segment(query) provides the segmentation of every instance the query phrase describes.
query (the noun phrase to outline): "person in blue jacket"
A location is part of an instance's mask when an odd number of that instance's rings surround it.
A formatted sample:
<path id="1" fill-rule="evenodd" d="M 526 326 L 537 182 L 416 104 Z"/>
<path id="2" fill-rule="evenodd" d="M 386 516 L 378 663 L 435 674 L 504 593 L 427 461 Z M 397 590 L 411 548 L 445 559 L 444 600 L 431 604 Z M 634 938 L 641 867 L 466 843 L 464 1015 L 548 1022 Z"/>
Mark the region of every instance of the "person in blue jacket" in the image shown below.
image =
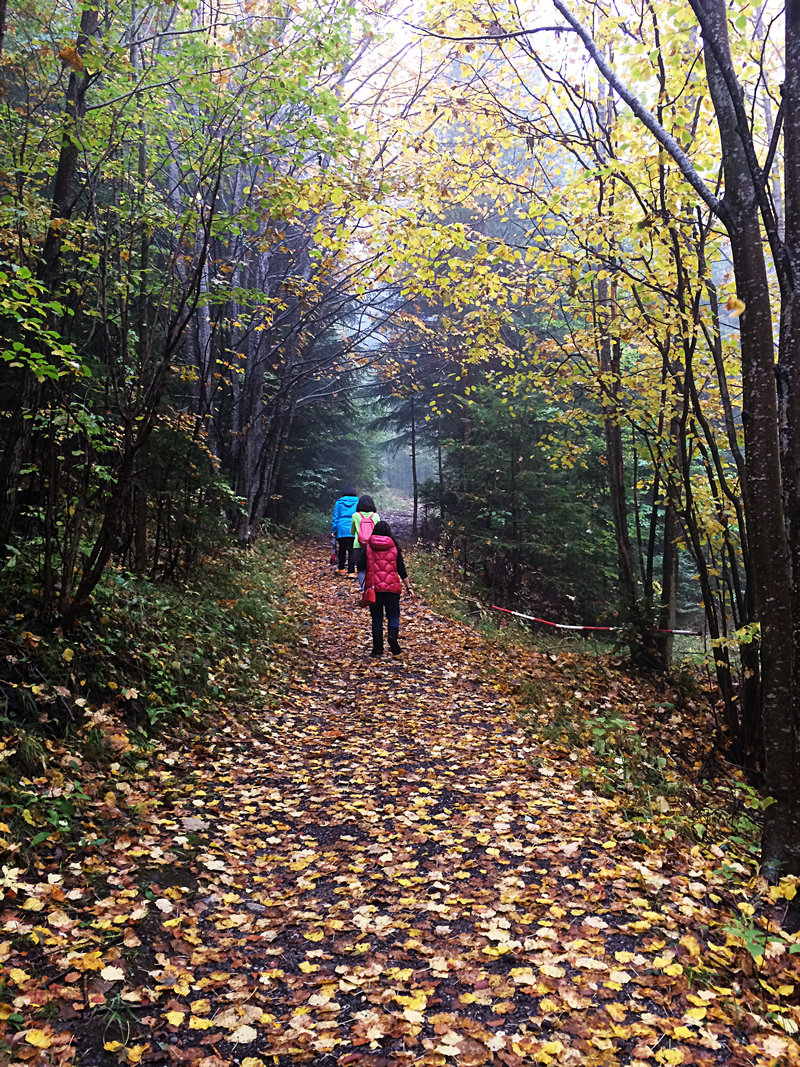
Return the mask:
<path id="1" fill-rule="evenodd" d="M 338 574 L 345 574 L 345 562 L 347 566 L 348 577 L 355 577 L 355 563 L 354 540 L 351 529 L 352 517 L 358 506 L 358 497 L 354 488 L 347 486 L 334 504 L 331 527 L 333 536 L 337 539 L 338 547 Z"/>

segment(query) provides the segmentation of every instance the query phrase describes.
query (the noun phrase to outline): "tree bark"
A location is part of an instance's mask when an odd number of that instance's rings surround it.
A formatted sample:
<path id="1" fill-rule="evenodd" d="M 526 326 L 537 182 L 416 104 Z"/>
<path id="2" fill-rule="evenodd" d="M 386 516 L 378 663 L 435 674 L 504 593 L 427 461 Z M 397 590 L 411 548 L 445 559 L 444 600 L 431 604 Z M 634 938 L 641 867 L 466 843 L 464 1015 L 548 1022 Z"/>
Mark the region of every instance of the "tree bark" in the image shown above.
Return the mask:
<path id="1" fill-rule="evenodd" d="M 762 633 L 762 717 L 764 734 L 765 790 L 776 801 L 766 810 L 762 846 L 762 866 L 767 877 L 775 878 L 780 873 L 800 873 L 800 854 L 796 849 L 797 825 L 792 826 L 792 815 L 796 806 L 793 761 L 795 748 L 793 636 L 794 626 L 789 546 L 783 503 L 771 303 L 759 215 L 759 199 L 738 120 L 736 105 L 729 88 L 733 72 L 725 0 L 692 0 L 701 25 L 708 82 L 720 133 L 725 192 L 723 219 L 730 238 L 737 292 L 747 306 L 740 319 L 747 493 L 747 523 Z M 790 411 L 784 425 L 800 426 L 796 412 Z M 793 214 L 787 197 L 787 227 Z M 789 12 L 787 8 L 787 40 L 791 36 Z M 790 481 L 786 492 L 796 495 Z M 792 868 L 784 866 L 792 853 Z M 782 315 L 782 335 L 786 326 Z"/>

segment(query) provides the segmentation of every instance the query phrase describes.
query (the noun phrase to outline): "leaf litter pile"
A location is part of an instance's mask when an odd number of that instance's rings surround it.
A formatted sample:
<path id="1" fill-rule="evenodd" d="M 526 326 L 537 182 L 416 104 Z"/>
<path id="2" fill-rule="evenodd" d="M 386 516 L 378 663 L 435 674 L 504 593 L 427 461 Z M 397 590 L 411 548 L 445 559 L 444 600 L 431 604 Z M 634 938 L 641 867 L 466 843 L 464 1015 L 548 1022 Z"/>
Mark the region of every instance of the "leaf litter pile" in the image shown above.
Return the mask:
<path id="1" fill-rule="evenodd" d="M 123 780 L 102 800 L 104 837 L 88 833 L 83 851 L 3 868 L 0 1029 L 12 1062 L 75 1064 L 135 1063 L 372 1065 L 595 1064 L 798 1064 L 797 939 L 777 931 L 754 957 L 730 931 L 731 922 L 752 915 L 758 891 L 749 871 L 732 885 L 712 845 L 653 850 L 637 839 L 617 800 L 584 787 L 573 752 L 532 738 L 516 716 L 512 677 L 524 668 L 558 684 L 558 667 L 534 652 L 526 663 L 498 660 L 475 631 L 404 600 L 400 658 L 369 659 L 369 615 L 355 606 L 354 584 L 337 578 L 308 548 L 296 565 L 317 621 L 307 659 L 258 716 L 223 714 L 218 732 L 171 743 L 146 773 Z"/>

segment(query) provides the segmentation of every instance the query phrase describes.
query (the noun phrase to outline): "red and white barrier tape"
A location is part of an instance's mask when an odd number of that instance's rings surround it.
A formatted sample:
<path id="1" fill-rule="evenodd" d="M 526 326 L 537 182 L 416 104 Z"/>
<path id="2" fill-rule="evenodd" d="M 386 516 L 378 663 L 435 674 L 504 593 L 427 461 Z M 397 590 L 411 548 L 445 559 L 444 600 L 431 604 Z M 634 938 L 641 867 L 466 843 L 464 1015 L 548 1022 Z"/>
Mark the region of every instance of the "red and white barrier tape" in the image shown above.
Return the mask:
<path id="1" fill-rule="evenodd" d="M 599 626 L 593 626 L 556 623 L 537 617 L 497 606 L 491 605 L 492 610 L 500 611 L 514 616 L 543 624 L 554 628 L 577 631 L 601 631 L 606 632 L 623 630 L 623 627 Z M 681 629 L 658 629 L 653 632 L 681 635 L 703 636 L 701 632 L 697 631 Z"/>

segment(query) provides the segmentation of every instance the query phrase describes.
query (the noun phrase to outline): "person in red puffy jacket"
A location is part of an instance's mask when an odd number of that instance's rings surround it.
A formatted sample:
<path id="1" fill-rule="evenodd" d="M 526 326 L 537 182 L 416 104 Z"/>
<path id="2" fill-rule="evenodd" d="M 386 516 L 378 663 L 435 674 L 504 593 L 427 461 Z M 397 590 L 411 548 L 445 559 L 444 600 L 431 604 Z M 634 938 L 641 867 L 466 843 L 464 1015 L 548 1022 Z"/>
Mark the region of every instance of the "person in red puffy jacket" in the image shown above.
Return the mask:
<path id="1" fill-rule="evenodd" d="M 372 635 L 372 657 L 381 657 L 384 651 L 383 632 L 383 616 L 386 612 L 388 644 L 393 655 L 399 655 L 402 651 L 398 641 L 400 617 L 400 593 L 403 588 L 410 597 L 414 596 L 400 548 L 387 522 L 381 521 L 375 524 L 374 530 L 359 554 L 357 562 L 358 571 L 365 571 L 364 589 L 375 589 L 375 602 L 370 604 Z"/>

